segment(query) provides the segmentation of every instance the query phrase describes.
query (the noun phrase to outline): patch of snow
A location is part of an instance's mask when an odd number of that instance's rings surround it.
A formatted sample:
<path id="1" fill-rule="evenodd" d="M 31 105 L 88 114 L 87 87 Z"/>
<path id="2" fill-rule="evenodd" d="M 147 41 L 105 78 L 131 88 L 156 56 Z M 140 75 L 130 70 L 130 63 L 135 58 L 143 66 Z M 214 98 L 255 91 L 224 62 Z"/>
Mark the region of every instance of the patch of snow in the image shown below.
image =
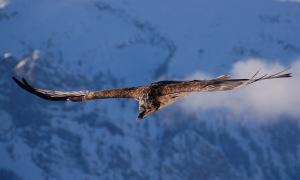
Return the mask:
<path id="1" fill-rule="evenodd" d="M 6 7 L 8 3 L 8 0 L 0 0 L 0 9 L 2 9 Z"/>

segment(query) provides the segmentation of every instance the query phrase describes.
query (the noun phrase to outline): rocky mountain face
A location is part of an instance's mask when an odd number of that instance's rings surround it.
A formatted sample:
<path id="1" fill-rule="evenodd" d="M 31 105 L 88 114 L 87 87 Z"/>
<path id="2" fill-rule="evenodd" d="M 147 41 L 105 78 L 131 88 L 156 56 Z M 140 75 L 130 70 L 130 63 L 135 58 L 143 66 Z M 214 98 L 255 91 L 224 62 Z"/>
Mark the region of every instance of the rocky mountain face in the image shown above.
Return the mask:
<path id="1" fill-rule="evenodd" d="M 245 118 L 230 113 L 223 109 L 214 109 L 192 112 L 175 104 L 136 124 L 137 103 L 129 100 L 105 100 L 80 103 L 50 102 L 39 99 L 23 91 L 12 82 L 11 76 L 25 77 L 36 86 L 45 88 L 66 90 L 101 89 L 140 85 L 163 79 L 182 79 L 200 70 L 215 75 L 226 73 L 234 62 L 248 58 L 263 58 L 267 61 L 278 61 L 287 66 L 300 55 L 300 4 L 296 1 L 257 0 L 245 2 L 234 0 L 223 2 L 206 0 L 202 1 L 177 1 L 91 0 L 87 1 L 77 0 L 54 1 L 42 0 L 2 0 L 0 4 L 0 149 L 0 180 L 19 179 L 107 179 L 111 180 L 142 179 L 168 179 L 176 180 L 209 179 L 213 180 L 224 179 L 300 179 L 300 119 L 287 114 L 276 118 L 272 123 L 259 123 L 245 114 Z"/>

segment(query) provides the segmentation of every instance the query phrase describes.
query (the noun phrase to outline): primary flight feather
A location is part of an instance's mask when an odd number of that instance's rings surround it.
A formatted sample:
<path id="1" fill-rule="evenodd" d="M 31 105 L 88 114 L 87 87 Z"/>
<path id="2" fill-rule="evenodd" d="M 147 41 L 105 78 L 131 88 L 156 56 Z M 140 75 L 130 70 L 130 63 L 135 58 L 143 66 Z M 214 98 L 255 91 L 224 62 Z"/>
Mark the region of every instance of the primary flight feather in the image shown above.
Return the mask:
<path id="1" fill-rule="evenodd" d="M 139 110 L 137 119 L 141 119 L 153 113 L 166 106 L 171 104 L 193 92 L 203 92 L 220 91 L 231 90 L 238 87 L 251 84 L 258 81 L 270 79 L 291 77 L 291 73 L 284 73 L 287 69 L 272 75 L 265 75 L 258 77 L 258 71 L 249 79 L 232 79 L 227 75 L 220 76 L 214 79 L 208 80 L 177 81 L 161 81 L 142 86 L 137 87 L 123 88 L 107 90 L 91 91 L 65 91 L 47 90 L 36 88 L 27 83 L 27 82 L 23 77 L 21 81 L 14 77 L 11 78 L 21 87 L 27 91 L 46 100 L 57 101 L 67 101 L 78 102 L 90 100 L 112 98 L 126 98 L 133 99 L 139 102 Z"/>

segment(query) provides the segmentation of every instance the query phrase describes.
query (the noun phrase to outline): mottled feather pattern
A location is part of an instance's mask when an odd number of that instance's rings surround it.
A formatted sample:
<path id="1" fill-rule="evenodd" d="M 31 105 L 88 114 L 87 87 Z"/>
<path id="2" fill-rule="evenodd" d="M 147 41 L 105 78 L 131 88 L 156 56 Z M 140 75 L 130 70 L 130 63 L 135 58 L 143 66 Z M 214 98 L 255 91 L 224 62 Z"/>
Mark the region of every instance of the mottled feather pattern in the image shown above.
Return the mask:
<path id="1" fill-rule="evenodd" d="M 137 100 L 139 103 L 139 108 L 138 119 L 142 119 L 148 115 L 153 113 L 160 109 L 165 107 L 187 96 L 192 92 L 201 92 L 222 91 L 231 90 L 243 86 L 251 84 L 258 81 L 279 78 L 286 78 L 291 77 L 291 73 L 283 73 L 289 69 L 286 69 L 282 71 L 272 75 L 265 74 L 257 78 L 259 71 L 254 74 L 250 79 L 233 79 L 228 75 L 223 75 L 211 80 L 174 81 L 161 81 L 152 83 L 148 85 L 136 87 L 124 88 L 107 90 L 89 91 L 65 91 L 47 90 L 36 88 L 28 84 L 25 79 L 19 80 L 14 77 L 12 78 L 20 87 L 37 96 L 44 99 L 54 101 L 70 101 L 77 102 L 89 100 L 112 98 L 127 98 Z"/>

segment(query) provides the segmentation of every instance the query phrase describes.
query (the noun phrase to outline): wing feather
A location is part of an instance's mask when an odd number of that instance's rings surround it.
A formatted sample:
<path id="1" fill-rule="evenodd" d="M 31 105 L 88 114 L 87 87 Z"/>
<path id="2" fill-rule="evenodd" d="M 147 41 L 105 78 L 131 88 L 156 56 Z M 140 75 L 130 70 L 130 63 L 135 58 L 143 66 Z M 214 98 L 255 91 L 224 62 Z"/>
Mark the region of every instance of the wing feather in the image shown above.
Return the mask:
<path id="1" fill-rule="evenodd" d="M 220 91 L 231 90 L 240 87 L 244 85 L 248 85 L 258 81 L 271 79 L 292 77 L 291 73 L 284 73 L 289 69 L 286 69 L 282 71 L 272 75 L 268 75 L 266 74 L 260 77 L 256 78 L 258 76 L 259 72 L 258 70 L 250 79 L 229 79 L 226 77 L 222 76 L 218 78 L 210 80 L 199 80 L 187 81 L 180 83 L 167 85 L 162 89 L 161 94 L 162 95 L 177 93 L 190 92 L 201 92 Z"/>
<path id="2" fill-rule="evenodd" d="M 88 91 L 87 90 L 81 91 L 64 91 L 48 90 L 36 88 L 32 86 L 31 86 L 23 77 L 21 81 L 14 77 L 11 78 L 20 86 L 20 87 L 29 92 L 39 97 L 47 100 L 56 101 L 69 101 L 78 102 L 88 100 L 100 99 L 113 98 L 131 98 L 136 99 L 137 94 L 135 93 L 138 93 L 137 88 L 130 88 L 114 89 L 110 90 Z"/>

